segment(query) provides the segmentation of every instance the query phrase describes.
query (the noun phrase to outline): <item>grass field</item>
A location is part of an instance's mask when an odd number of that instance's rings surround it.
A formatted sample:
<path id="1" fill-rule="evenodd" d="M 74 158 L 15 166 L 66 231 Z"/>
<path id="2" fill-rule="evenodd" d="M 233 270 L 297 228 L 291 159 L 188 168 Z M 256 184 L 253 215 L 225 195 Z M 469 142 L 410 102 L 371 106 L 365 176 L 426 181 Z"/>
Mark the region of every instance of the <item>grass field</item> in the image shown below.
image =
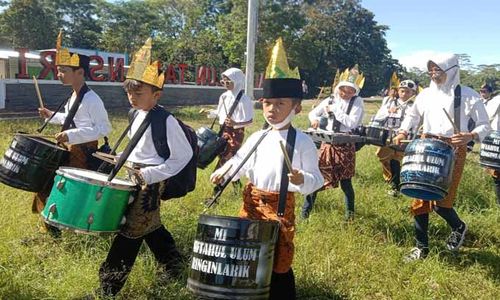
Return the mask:
<path id="1" fill-rule="evenodd" d="M 393 198 L 386 196 L 387 185 L 382 181 L 381 170 L 372 146 L 365 146 L 357 155 L 356 175 L 353 180 L 356 196 L 356 220 L 348 224 L 343 221 L 344 211 L 343 195 L 339 189 L 319 193 L 315 210 L 308 221 L 298 220 L 294 266 L 299 299 L 500 299 L 500 210 L 495 201 L 492 182 L 479 165 L 477 153 L 469 153 L 455 208 L 470 227 L 464 246 L 457 255 L 445 250 L 445 241 L 450 232 L 445 222 L 434 213 L 431 217 L 430 233 L 431 253 L 427 260 L 406 264 L 401 259 L 414 244 L 412 220 L 408 210 L 410 199 L 405 197 Z M 59 241 L 39 233 L 40 217 L 31 213 L 31 194 L 0 184 L 0 299 L 74 299 L 89 293 L 98 286 L 98 269 L 110 245 L 111 237 L 96 237 L 65 232 Z M 212 186 L 208 183 L 211 167 L 199 172 L 197 189 L 185 198 L 162 203 L 162 220 L 173 235 L 182 254 L 190 255 L 198 217 L 204 208 L 202 201 L 211 194 Z M 184 278 L 167 284 L 156 281 L 154 258 L 148 248 L 144 246 L 129 278 L 120 295 L 119 299 L 194 299 L 186 287 L 187 269 Z M 33 133 L 40 123 L 39 119 L 0 121 L 0 151 L 2 155 L 10 143 L 14 132 L 21 130 Z M 241 195 L 235 195 L 230 187 L 210 214 L 236 215 L 241 203 Z M 195 128 L 210 123 L 197 113 L 200 106 L 175 110 L 177 116 Z M 127 123 L 125 115 L 113 115 L 111 119 L 114 130 L 110 140 L 115 141 Z M 302 112 L 293 123 L 299 128 L 307 128 L 306 114 Z M 253 132 L 263 124 L 261 111 L 256 110 L 256 123 L 248 131 Z M 376 111 L 375 104 L 366 104 L 366 119 Z M 297 215 L 303 202 L 302 197 L 297 195 Z M 308 101 L 304 106 L 305 113 L 311 109 Z M 51 127 L 53 133 L 58 129 Z"/>

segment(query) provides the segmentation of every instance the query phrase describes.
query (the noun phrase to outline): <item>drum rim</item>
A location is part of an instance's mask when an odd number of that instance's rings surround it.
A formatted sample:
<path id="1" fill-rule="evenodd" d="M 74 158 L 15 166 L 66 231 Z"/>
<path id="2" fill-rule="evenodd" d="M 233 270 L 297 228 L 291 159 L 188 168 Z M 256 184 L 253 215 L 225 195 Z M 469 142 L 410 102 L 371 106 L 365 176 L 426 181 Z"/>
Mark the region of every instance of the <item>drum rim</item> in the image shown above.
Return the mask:
<path id="1" fill-rule="evenodd" d="M 275 220 L 256 220 L 247 218 L 243 218 L 235 216 L 214 215 L 206 214 L 200 214 L 199 217 L 198 221 L 199 221 L 203 218 L 210 218 L 223 219 L 238 220 L 242 220 L 251 222 L 266 223 L 264 224 L 274 223 L 279 224 L 279 222 Z"/>
<path id="2" fill-rule="evenodd" d="M 83 171 L 91 173 L 98 174 L 102 176 L 104 174 L 95 171 L 78 168 L 70 167 L 60 167 L 55 173 L 63 177 L 86 183 L 90 183 L 94 185 L 105 187 L 110 187 L 118 190 L 131 191 L 135 190 L 135 185 L 132 183 L 129 185 L 120 184 L 106 181 L 105 182 L 96 180 L 96 179 L 84 177 L 76 174 L 73 174 L 63 171 L 68 170 L 74 170 Z"/>
<path id="3" fill-rule="evenodd" d="M 26 140 L 35 141 L 44 141 L 42 142 L 49 144 L 45 146 L 50 146 L 50 147 L 60 151 L 66 152 L 70 153 L 69 152 L 68 150 L 61 147 L 49 140 L 42 137 L 30 136 L 23 135 L 22 133 L 16 133 L 14 136 L 14 138 L 26 139 Z"/>
<path id="4" fill-rule="evenodd" d="M 412 142 L 421 141 L 426 141 L 424 140 L 432 141 L 436 141 L 444 144 L 452 148 L 454 147 L 448 143 L 447 142 L 442 140 L 438 138 L 432 137 L 426 137 L 424 138 L 414 138 L 416 139 L 412 140 Z"/>

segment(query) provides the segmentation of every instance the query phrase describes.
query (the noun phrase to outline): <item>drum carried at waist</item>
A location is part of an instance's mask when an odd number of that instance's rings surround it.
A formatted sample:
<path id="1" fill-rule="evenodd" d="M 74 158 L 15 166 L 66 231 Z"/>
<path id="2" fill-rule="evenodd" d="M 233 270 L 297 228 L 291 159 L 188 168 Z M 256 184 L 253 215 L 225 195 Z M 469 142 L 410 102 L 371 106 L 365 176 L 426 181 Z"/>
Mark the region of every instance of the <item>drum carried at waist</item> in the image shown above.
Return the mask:
<path id="1" fill-rule="evenodd" d="M 69 159 L 69 152 L 50 141 L 43 138 L 21 134 L 16 134 L 0 162 L 0 182 L 15 188 L 33 192 L 41 192 L 54 177 L 56 170 Z"/>
<path id="2" fill-rule="evenodd" d="M 196 296 L 219 299 L 268 299 L 273 266 L 275 245 L 278 237 L 279 223 L 274 221 L 252 220 L 233 217 L 220 216 L 200 215 L 193 248 L 193 254 L 187 286 Z"/>
<path id="3" fill-rule="evenodd" d="M 500 170 L 500 131 L 491 131 L 483 140 L 481 144 L 480 151 L 480 157 L 479 162 L 482 166 L 491 168 L 496 170 Z"/>
<path id="4" fill-rule="evenodd" d="M 454 165 L 454 151 L 452 146 L 438 139 L 426 138 L 412 141 L 406 148 L 402 163 L 400 178 L 400 190 L 402 194 L 414 198 L 431 201 L 441 200 L 448 194 L 448 190 L 452 180 L 452 173 Z"/>
<path id="5" fill-rule="evenodd" d="M 51 192 L 46 205 L 41 214 L 45 221 L 47 223 L 63 229 L 73 230 L 77 232 L 95 234 L 117 232 L 120 226 L 125 223 L 124 213 L 129 203 L 133 201 L 134 193 L 136 186 L 131 182 L 114 178 L 111 182 L 107 181 L 107 175 L 93 171 L 75 168 L 65 167 L 61 167 L 57 172 Z"/>
<path id="6" fill-rule="evenodd" d="M 338 133 L 330 131 L 321 130 L 321 129 L 317 130 L 317 129 L 310 128 L 302 132 L 306 134 L 311 137 L 314 142 L 323 142 L 331 144 L 335 144 L 356 143 L 362 142 L 365 140 L 363 136 L 344 133 Z"/>
<path id="7" fill-rule="evenodd" d="M 391 137 L 391 130 L 387 128 L 379 126 L 378 126 L 371 125 L 364 128 L 364 132 L 366 140 L 366 144 L 374 145 L 379 146 L 386 146 L 389 138 Z"/>
<path id="8" fill-rule="evenodd" d="M 198 139 L 199 154 L 197 164 L 198 168 L 205 169 L 218 155 L 224 151 L 227 144 L 227 140 L 222 137 L 219 137 L 217 133 L 213 130 L 207 127 L 200 127 L 196 132 Z"/>

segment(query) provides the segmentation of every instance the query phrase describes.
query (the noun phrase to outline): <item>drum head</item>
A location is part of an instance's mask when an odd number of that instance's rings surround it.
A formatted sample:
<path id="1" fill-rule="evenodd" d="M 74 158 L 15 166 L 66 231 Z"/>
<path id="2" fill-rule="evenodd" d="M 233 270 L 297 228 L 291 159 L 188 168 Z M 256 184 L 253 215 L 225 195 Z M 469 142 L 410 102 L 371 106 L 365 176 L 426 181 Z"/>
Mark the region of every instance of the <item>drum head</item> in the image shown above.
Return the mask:
<path id="1" fill-rule="evenodd" d="M 129 181 L 115 178 L 109 183 L 107 179 L 108 175 L 101 173 L 93 171 L 83 169 L 67 167 L 60 167 L 56 172 L 56 173 L 65 177 L 80 181 L 86 182 L 101 186 L 110 186 L 114 188 L 128 190 L 134 189 L 136 185 Z"/>
<path id="2" fill-rule="evenodd" d="M 24 135 L 16 134 L 16 138 L 22 139 L 26 139 L 39 144 L 42 144 L 49 147 L 55 148 L 61 151 L 67 152 L 68 150 L 61 147 L 57 145 L 53 142 L 41 137 L 29 136 Z"/>

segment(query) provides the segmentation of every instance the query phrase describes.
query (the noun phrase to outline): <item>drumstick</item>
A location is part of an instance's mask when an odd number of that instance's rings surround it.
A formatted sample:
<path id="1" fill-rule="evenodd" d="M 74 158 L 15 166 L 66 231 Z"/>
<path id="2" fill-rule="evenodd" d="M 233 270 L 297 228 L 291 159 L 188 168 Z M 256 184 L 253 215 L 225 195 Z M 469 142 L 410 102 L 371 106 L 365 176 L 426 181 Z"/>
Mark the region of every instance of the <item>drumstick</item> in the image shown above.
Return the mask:
<path id="1" fill-rule="evenodd" d="M 293 171 L 292 164 L 289 157 L 284 144 L 283 141 L 280 141 L 280 147 L 283 153 L 287 167 L 288 167 L 290 173 L 294 172 Z"/>
<path id="2" fill-rule="evenodd" d="M 40 108 L 44 109 L 44 106 L 41 93 L 39 87 L 37 80 L 35 76 L 33 76 L 33 79 L 35 87 L 39 102 Z"/>
<path id="3" fill-rule="evenodd" d="M 448 113 L 444 107 L 443 110 L 446 116 L 450 122 L 452 124 L 454 129 L 454 133 L 456 134 L 460 132 L 456 125 L 451 118 L 451 117 Z"/>
<path id="4" fill-rule="evenodd" d="M 95 152 L 97 155 L 101 155 L 100 156 L 112 159 L 114 159 L 117 157 L 114 155 L 102 152 L 97 151 Z"/>
<path id="5" fill-rule="evenodd" d="M 226 168 L 228 169 L 224 170 L 224 171 L 220 176 L 221 178 L 225 178 L 223 177 L 232 169 L 232 165 L 228 165 L 230 166 Z"/>
<path id="6" fill-rule="evenodd" d="M 112 159 L 107 158 L 99 155 L 100 154 L 94 153 L 92 153 L 92 157 L 93 156 L 103 161 L 111 164 L 116 165 L 116 162 Z M 129 171 L 136 173 L 140 173 L 140 171 L 125 165 L 123 167 Z"/>

